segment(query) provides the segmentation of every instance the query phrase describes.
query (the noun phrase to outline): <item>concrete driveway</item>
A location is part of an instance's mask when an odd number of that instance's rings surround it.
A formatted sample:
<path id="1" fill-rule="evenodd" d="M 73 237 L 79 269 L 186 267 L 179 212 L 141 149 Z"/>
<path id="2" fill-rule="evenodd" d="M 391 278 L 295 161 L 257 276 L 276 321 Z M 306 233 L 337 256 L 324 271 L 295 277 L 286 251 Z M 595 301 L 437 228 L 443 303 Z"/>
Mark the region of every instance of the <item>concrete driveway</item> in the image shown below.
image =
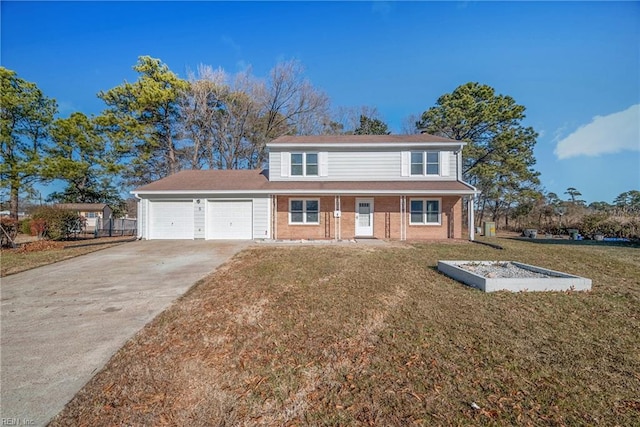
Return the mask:
<path id="1" fill-rule="evenodd" d="M 247 241 L 136 241 L 3 278 L 0 287 L 1 304 L 0 343 L 0 411 L 3 425 L 16 421 L 13 425 L 46 425 L 126 341 L 194 284 L 236 253 L 253 242 Z"/>

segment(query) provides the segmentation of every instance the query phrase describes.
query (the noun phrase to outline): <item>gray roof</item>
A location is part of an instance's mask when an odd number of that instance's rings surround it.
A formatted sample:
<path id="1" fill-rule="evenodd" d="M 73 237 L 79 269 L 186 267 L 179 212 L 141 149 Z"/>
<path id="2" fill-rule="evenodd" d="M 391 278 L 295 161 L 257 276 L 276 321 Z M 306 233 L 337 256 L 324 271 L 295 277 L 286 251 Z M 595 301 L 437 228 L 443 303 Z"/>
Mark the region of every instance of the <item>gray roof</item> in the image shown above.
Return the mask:
<path id="1" fill-rule="evenodd" d="M 322 192 L 333 191 L 337 193 L 362 191 L 367 192 L 417 192 L 422 191 L 430 193 L 439 192 L 444 193 L 474 193 L 474 188 L 462 182 L 453 180 L 441 181 L 412 180 L 380 181 L 268 181 L 268 171 L 256 170 L 185 170 L 160 180 L 142 186 L 132 191 L 134 193 L 157 192 L 234 192 L 248 192 L 253 191 L 261 193 L 314 192 Z"/>

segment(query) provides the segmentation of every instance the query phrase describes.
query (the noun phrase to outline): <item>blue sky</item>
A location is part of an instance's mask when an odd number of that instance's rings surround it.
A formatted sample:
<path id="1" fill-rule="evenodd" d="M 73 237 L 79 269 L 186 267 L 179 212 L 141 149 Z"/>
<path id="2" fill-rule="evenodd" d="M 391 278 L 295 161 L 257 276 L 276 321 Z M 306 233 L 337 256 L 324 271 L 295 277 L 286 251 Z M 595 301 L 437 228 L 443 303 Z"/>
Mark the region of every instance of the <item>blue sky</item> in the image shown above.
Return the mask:
<path id="1" fill-rule="evenodd" d="M 394 132 L 401 132 L 404 120 L 433 106 L 438 97 L 471 80 L 489 85 L 527 107 L 525 125 L 531 126 L 540 134 L 535 151 L 543 186 L 564 198 L 567 187 L 576 187 L 587 201 L 612 201 L 619 193 L 640 188 L 640 2 L 21 2 L 1 1 L 1 64 L 36 84 L 59 103 L 61 117 L 76 111 L 97 115 L 104 107 L 95 94 L 136 78 L 132 68 L 141 54 L 159 58 L 181 77 L 202 63 L 234 73 L 251 66 L 255 76 L 264 76 L 279 61 L 298 58 L 314 86 L 328 94 L 333 107 L 375 107 Z"/>

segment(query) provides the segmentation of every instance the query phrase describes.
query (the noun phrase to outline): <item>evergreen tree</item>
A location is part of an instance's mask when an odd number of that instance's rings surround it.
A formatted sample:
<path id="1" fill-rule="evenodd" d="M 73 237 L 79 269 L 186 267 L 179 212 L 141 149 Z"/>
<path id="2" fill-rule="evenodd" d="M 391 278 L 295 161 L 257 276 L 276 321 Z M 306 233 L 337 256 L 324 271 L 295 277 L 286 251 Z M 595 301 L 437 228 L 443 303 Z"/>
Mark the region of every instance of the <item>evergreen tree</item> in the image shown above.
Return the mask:
<path id="1" fill-rule="evenodd" d="M 41 90 L 35 84 L 22 79 L 13 71 L 0 66 L 0 151 L 2 159 L 0 166 L 0 175 L 3 189 L 7 189 L 10 197 L 10 209 L 11 215 L 14 219 L 18 219 L 19 199 L 21 193 L 32 189 L 33 184 L 47 180 L 41 173 L 43 166 L 43 150 L 47 145 L 47 139 L 50 125 L 57 110 L 56 101 L 45 96 Z"/>

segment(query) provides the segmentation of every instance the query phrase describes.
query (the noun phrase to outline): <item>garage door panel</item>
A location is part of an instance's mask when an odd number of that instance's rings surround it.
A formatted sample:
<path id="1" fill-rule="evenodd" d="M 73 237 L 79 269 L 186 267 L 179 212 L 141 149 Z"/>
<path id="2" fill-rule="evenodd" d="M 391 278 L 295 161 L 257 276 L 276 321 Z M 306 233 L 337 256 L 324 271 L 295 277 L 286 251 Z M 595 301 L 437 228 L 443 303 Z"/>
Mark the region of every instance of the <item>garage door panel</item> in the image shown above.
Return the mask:
<path id="1" fill-rule="evenodd" d="M 210 201 L 208 205 L 207 234 L 207 239 L 252 239 L 253 229 L 253 204 L 251 200 L 244 200 L 242 201 Z"/>
<path id="2" fill-rule="evenodd" d="M 155 201 L 150 203 L 150 239 L 194 239 L 194 213 L 192 201 Z"/>

